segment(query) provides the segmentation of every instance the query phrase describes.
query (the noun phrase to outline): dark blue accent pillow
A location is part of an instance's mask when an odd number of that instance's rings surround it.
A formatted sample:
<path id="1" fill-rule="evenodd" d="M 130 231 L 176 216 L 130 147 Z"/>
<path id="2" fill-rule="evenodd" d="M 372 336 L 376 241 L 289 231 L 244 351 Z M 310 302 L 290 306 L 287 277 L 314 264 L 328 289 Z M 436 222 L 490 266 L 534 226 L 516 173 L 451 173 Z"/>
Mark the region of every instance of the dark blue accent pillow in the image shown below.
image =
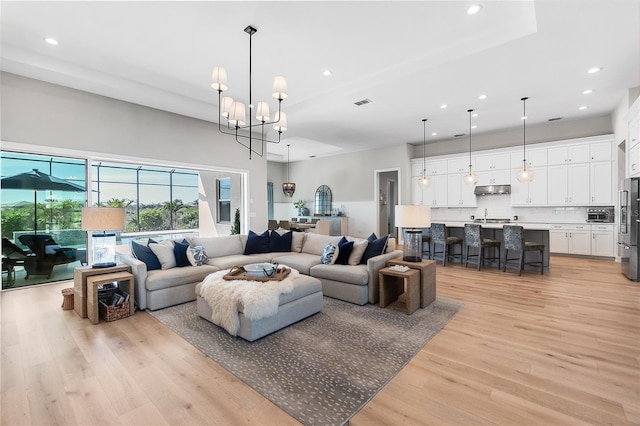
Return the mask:
<path id="1" fill-rule="evenodd" d="M 281 235 L 275 231 L 271 231 L 269 242 L 269 252 L 291 252 L 292 237 L 292 233 L 293 232 L 289 231 Z"/>
<path id="2" fill-rule="evenodd" d="M 349 257 L 352 251 L 354 242 L 352 241 L 347 241 L 344 235 L 340 241 L 339 240 L 338 247 L 338 256 L 335 262 L 337 264 L 347 265 Z"/>
<path id="3" fill-rule="evenodd" d="M 189 245 L 186 241 L 180 242 L 174 241 L 174 255 L 176 262 L 176 266 L 178 267 L 191 266 L 187 256 L 187 252 Z"/>
<path id="4" fill-rule="evenodd" d="M 160 263 L 157 257 L 153 252 L 147 245 L 143 245 L 132 241 L 131 246 L 132 252 L 135 258 L 145 263 L 148 271 L 161 269 Z M 153 242 L 150 239 L 149 242 Z"/>
<path id="5" fill-rule="evenodd" d="M 245 255 L 261 253 L 269 253 L 269 240 L 270 242 L 269 234 L 268 230 L 263 233 L 259 235 L 252 231 L 249 231 L 248 237 L 244 252 Z"/>
<path id="6" fill-rule="evenodd" d="M 380 255 L 384 253 L 386 249 L 389 235 L 380 238 L 376 238 L 376 236 L 373 232 L 367 239 L 369 242 L 365 251 L 361 259 L 360 264 L 366 264 L 369 258 L 374 257 Z"/>

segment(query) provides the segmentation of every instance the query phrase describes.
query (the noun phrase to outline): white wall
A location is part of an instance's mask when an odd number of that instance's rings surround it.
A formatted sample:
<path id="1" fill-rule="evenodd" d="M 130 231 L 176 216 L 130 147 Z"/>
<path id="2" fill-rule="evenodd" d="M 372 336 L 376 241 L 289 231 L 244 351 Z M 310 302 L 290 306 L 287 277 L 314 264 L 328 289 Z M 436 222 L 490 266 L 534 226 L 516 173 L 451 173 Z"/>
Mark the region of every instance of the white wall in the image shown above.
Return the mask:
<path id="1" fill-rule="evenodd" d="M 204 170 L 220 169 L 247 173 L 247 191 L 248 209 L 243 216 L 249 221 L 247 228 L 264 229 L 267 223 L 266 191 L 265 186 L 267 171 L 266 158 L 255 156 L 250 162 L 247 150 L 235 142 L 233 138 L 219 133 L 216 124 L 105 97 L 7 73 L 2 73 L 0 82 L 1 140 L 13 145 L 49 147 L 53 149 L 64 149 L 124 160 L 128 158 L 155 160 L 160 164 L 172 164 Z M 212 105 L 212 117 L 216 113 Z"/>

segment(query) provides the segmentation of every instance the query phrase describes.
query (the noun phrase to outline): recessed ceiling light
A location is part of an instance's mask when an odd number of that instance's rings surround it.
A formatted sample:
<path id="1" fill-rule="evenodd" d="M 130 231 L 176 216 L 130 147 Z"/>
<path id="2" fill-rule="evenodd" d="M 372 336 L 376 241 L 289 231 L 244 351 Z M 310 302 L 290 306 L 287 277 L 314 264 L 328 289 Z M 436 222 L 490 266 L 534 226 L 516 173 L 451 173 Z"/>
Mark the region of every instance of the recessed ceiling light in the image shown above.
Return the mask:
<path id="1" fill-rule="evenodd" d="M 478 99 L 483 100 L 487 98 L 487 95 L 486 94 L 482 94 L 480 95 L 479 95 Z"/>
<path id="2" fill-rule="evenodd" d="M 467 11 L 467 14 L 472 15 L 478 13 L 482 8 L 482 6 L 478 4 L 476 4 L 471 6 L 470 6 Z"/>
<path id="3" fill-rule="evenodd" d="M 447 107 L 447 105 L 445 104 L 443 104 L 439 107 L 442 109 L 448 108 Z"/>
<path id="4" fill-rule="evenodd" d="M 330 76 L 332 73 L 332 71 L 327 69 L 327 71 L 326 69 L 323 73 L 324 76 Z"/>
<path id="5" fill-rule="evenodd" d="M 588 89 L 584 91 L 583 92 L 584 95 L 593 93 L 593 89 Z"/>
<path id="6" fill-rule="evenodd" d="M 473 112 L 472 117 L 478 117 L 478 113 L 474 113 Z"/>
<path id="7" fill-rule="evenodd" d="M 593 74 L 598 72 L 602 70 L 602 67 L 594 67 L 588 70 L 589 75 L 590 74 Z"/>
<path id="8" fill-rule="evenodd" d="M 529 117 L 526 116 L 521 116 L 521 120 L 525 120 Z"/>
<path id="9" fill-rule="evenodd" d="M 430 135 L 435 136 L 438 134 L 435 132 L 434 132 Z"/>
<path id="10" fill-rule="evenodd" d="M 57 46 L 59 44 L 57 40 L 53 38 L 49 37 L 48 37 L 44 39 L 46 43 L 50 44 L 51 45 Z"/>
<path id="11" fill-rule="evenodd" d="M 587 106 L 581 106 L 580 105 L 579 110 L 586 110 L 587 108 Z"/>
<path id="12" fill-rule="evenodd" d="M 472 128 L 472 129 L 476 129 L 477 127 L 477 125 L 473 125 Z"/>

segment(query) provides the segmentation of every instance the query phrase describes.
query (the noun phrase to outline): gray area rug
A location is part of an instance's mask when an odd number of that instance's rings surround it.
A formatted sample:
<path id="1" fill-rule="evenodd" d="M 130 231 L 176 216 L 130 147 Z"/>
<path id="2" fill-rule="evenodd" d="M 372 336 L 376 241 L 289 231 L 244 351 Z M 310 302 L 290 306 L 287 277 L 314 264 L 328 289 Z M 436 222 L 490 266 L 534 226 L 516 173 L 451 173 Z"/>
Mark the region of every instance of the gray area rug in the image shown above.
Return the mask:
<path id="1" fill-rule="evenodd" d="M 408 316 L 401 309 L 403 305 L 397 302 L 384 309 L 376 305 L 359 306 L 331 298 L 325 297 L 323 311 L 277 332 L 251 343 L 240 338 L 231 336 L 221 328 L 199 317 L 196 312 L 196 301 L 149 313 L 261 394 L 304 424 L 313 425 L 343 425 L 356 413 L 391 379 L 451 320 L 464 304 L 439 297 L 428 307 Z"/>

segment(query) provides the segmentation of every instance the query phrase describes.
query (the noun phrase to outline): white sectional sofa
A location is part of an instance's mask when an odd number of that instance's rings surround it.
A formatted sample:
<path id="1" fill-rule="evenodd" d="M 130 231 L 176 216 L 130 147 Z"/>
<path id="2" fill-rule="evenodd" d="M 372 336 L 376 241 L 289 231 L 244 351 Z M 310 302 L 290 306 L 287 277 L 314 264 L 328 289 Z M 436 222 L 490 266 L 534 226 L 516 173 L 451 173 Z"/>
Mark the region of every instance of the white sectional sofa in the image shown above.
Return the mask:
<path id="1" fill-rule="evenodd" d="M 147 270 L 147 264 L 130 254 L 119 255 L 120 261 L 131 266 L 135 281 L 135 299 L 141 309 L 155 310 L 190 301 L 196 300 L 196 285 L 204 280 L 210 273 L 237 265 L 245 265 L 258 262 L 273 262 L 289 266 L 296 269 L 302 274 L 316 278 L 321 282 L 323 295 L 361 305 L 378 302 L 378 271 L 385 266 L 388 260 L 402 256 L 402 251 L 395 249 L 395 238 L 389 238 L 382 254 L 368 258 L 364 264 L 323 264 L 321 260 L 323 249 L 330 243 L 337 244 L 342 237 L 298 232 L 291 232 L 291 250 L 250 254 L 245 254 L 248 235 L 235 235 L 219 237 L 192 237 L 186 239 L 190 247 L 203 246 L 208 258 L 207 263 L 200 266 L 186 266 L 152 270 Z M 346 237 L 347 240 L 362 244 L 363 239 Z"/>

